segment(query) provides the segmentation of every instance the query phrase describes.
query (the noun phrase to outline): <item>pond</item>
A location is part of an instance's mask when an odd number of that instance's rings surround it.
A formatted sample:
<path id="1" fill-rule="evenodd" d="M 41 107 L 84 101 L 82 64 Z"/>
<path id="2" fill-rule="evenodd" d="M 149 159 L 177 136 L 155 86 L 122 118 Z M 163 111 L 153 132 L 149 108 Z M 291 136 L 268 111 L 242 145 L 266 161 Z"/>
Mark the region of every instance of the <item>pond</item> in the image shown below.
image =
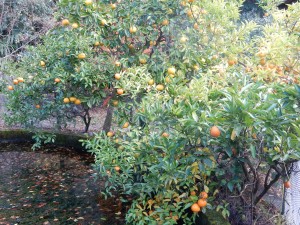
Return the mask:
<path id="1" fill-rule="evenodd" d="M 114 200 L 105 200 L 100 198 L 101 186 L 103 182 L 99 181 L 95 181 L 95 172 L 92 168 L 93 158 L 86 154 L 80 154 L 72 150 L 60 147 L 48 147 L 38 151 L 31 151 L 30 145 L 0 144 L 0 224 L 77 224 L 118 225 L 124 224 L 121 204 Z"/>

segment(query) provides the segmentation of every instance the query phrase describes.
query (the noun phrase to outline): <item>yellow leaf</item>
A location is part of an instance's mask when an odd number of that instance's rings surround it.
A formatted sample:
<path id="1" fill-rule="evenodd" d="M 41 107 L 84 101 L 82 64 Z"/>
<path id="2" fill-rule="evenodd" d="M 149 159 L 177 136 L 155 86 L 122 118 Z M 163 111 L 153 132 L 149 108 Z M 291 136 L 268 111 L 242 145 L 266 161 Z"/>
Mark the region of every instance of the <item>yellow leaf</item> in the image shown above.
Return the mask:
<path id="1" fill-rule="evenodd" d="M 198 175 L 194 175 L 194 177 L 200 180 L 202 178 Z"/>
<path id="2" fill-rule="evenodd" d="M 151 208 L 155 201 L 151 199 L 149 200 L 148 201 L 149 208 Z"/>
<path id="3" fill-rule="evenodd" d="M 218 191 L 220 190 L 216 189 L 213 194 L 214 197 L 216 195 L 220 192 Z"/>
<path id="4" fill-rule="evenodd" d="M 231 134 L 231 140 L 234 141 L 236 137 L 236 133 L 234 129 Z"/>
<path id="5" fill-rule="evenodd" d="M 198 162 L 194 162 L 192 165 L 192 167 L 198 167 Z"/>
<path id="6" fill-rule="evenodd" d="M 207 194 L 209 191 L 209 187 L 205 185 L 204 186 L 204 190 Z"/>

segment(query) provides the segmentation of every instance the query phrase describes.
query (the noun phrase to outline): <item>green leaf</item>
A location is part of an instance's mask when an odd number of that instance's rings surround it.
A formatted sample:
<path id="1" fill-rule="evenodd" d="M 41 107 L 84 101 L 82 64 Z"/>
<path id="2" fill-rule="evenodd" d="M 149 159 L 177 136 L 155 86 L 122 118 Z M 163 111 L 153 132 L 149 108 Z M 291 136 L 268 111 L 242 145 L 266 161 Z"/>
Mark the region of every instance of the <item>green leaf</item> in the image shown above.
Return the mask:
<path id="1" fill-rule="evenodd" d="M 194 119 L 197 123 L 199 119 L 198 116 L 194 110 L 192 113 L 193 120 Z"/>
<path id="2" fill-rule="evenodd" d="M 256 147 L 254 145 L 250 145 L 250 149 L 252 157 L 255 158 L 256 158 Z"/>

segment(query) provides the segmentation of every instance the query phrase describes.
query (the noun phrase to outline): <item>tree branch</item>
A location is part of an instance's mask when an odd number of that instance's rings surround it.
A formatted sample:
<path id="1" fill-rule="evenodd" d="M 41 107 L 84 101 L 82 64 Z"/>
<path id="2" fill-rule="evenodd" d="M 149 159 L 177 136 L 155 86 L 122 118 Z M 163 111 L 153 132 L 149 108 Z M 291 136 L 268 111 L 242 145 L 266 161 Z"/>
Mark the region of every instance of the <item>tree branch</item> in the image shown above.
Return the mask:
<path id="1" fill-rule="evenodd" d="M 270 169 L 274 169 L 276 171 L 276 175 L 272 181 L 271 180 L 269 184 L 267 184 L 267 180 L 265 178 L 265 182 L 263 191 L 255 198 L 254 204 L 255 206 L 268 191 L 272 186 L 274 184 L 278 181 L 281 176 L 281 173 L 278 173 L 278 169 L 274 166 L 270 166 L 272 167 Z M 269 170 L 268 173 L 270 173 L 269 171 L 271 170 Z M 267 174 L 268 176 L 270 175 L 268 174 Z"/>

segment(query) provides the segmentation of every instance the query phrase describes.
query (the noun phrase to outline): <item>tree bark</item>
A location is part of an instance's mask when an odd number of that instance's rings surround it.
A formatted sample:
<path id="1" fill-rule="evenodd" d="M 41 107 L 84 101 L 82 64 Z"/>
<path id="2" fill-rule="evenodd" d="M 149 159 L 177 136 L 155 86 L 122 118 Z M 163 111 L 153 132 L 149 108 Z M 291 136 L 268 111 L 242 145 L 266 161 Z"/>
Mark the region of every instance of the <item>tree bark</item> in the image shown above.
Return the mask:
<path id="1" fill-rule="evenodd" d="M 108 106 L 107 110 L 107 114 L 105 119 L 103 127 L 103 131 L 107 132 L 110 131 L 111 127 L 112 119 L 114 108 L 112 106 Z"/>
<path id="2" fill-rule="evenodd" d="M 273 180 L 270 181 L 270 183 L 268 183 L 268 179 L 266 177 L 265 181 L 264 188 L 262 192 L 257 196 L 256 197 L 254 203 L 255 206 L 260 200 L 268 191 L 272 186 L 274 184 L 278 181 L 281 176 L 281 174 L 278 170 L 277 172 L 277 168 L 273 167 L 270 167 L 276 171 L 276 174 Z M 270 172 L 270 170 L 267 175 L 269 178 Z"/>

